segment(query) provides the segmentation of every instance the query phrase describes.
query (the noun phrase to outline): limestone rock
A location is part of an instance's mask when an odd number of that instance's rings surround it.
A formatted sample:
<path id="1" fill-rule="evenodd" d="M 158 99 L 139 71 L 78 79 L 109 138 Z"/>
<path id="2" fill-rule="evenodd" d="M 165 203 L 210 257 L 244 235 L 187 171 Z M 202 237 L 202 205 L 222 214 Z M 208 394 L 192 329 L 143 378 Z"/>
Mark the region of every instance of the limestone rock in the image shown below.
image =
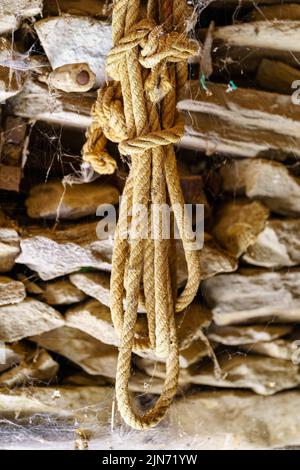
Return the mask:
<path id="1" fill-rule="evenodd" d="M 40 14 L 42 14 L 43 2 L 42 0 L 2 0 L 0 7 L 0 34 L 5 34 L 18 29 L 20 25 L 23 18 L 30 18 Z"/>
<path id="2" fill-rule="evenodd" d="M 95 93 L 89 92 L 79 93 L 72 93 L 58 92 L 50 94 L 47 86 L 43 83 L 28 77 L 22 91 L 16 96 L 10 100 L 13 113 L 18 116 L 35 120 L 39 120 L 61 125 L 74 127 L 81 129 L 86 129 L 91 123 L 91 115 L 90 117 L 91 108 L 96 98 Z M 44 74 L 39 78 L 44 80 Z"/>
<path id="3" fill-rule="evenodd" d="M 70 280 L 77 288 L 81 290 L 86 294 L 96 299 L 105 306 L 110 307 L 110 274 L 105 272 L 89 272 L 85 273 L 75 273 L 70 276 Z M 144 304 L 141 299 L 139 304 L 138 311 L 145 313 L 145 308 Z M 124 302 L 124 309 L 125 307 L 125 300 Z"/>
<path id="4" fill-rule="evenodd" d="M 42 284 L 42 292 L 40 296 L 42 300 L 43 300 L 50 305 L 67 305 L 83 301 L 86 297 L 84 293 L 78 289 L 67 279 L 61 279 L 50 283 L 46 283 Z"/>
<path id="5" fill-rule="evenodd" d="M 105 57 L 112 47 L 111 32 L 111 26 L 104 22 L 89 17 L 66 15 L 63 14 L 56 17 L 49 17 L 36 22 L 34 26 L 39 38 L 53 69 L 55 69 L 66 64 L 87 63 L 91 69 L 96 75 L 96 85 L 99 86 L 105 81 Z"/>
<path id="6" fill-rule="evenodd" d="M 0 306 L 8 304 L 12 304 L 20 302 L 24 299 L 26 295 L 25 288 L 23 283 L 10 278 L 5 276 L 0 276 Z"/>
<path id="7" fill-rule="evenodd" d="M 292 361 L 297 347 L 293 341 L 288 339 L 283 338 L 279 338 L 269 342 L 263 342 L 251 343 L 247 345 L 242 345 L 240 349 L 244 350 L 247 354 L 251 353 L 264 355 L 273 358 L 280 359 L 288 361 Z"/>
<path id="8" fill-rule="evenodd" d="M 237 270 L 237 263 L 236 258 L 227 251 L 222 249 L 209 235 L 205 234 L 205 238 L 203 247 L 199 252 L 201 267 L 201 279 L 207 279 L 219 273 L 230 272 Z M 187 268 L 183 250 L 182 243 L 178 242 L 176 246 L 177 252 L 177 280 L 178 286 L 182 287 L 186 283 L 187 277 Z"/>
<path id="9" fill-rule="evenodd" d="M 207 279 L 219 273 L 225 273 L 235 271 L 237 268 L 237 261 L 229 252 L 222 250 L 212 239 L 205 242 L 203 248 L 200 252 L 201 274 L 201 279 Z"/>
<path id="10" fill-rule="evenodd" d="M 12 221 L 4 215 L 4 214 L 0 209 L 0 273 L 7 272 L 11 270 L 14 265 L 16 258 L 20 251 L 19 242 L 19 236 L 13 225 Z"/>
<path id="11" fill-rule="evenodd" d="M 22 236 L 21 243 L 21 253 L 15 262 L 24 264 L 33 270 L 37 272 L 40 278 L 45 281 L 53 279 L 79 270 L 83 268 L 95 268 L 106 271 L 111 271 L 112 240 L 109 238 L 105 240 L 99 240 L 96 233 L 97 227 L 97 222 L 83 223 L 58 228 L 54 231 L 50 229 L 46 229 L 36 226 L 28 227 Z"/>
<path id="12" fill-rule="evenodd" d="M 66 64 L 53 70 L 49 75 L 47 79 L 47 83 L 50 88 L 53 87 L 66 92 L 85 92 L 90 90 L 94 86 L 95 82 L 95 75 L 86 63 L 82 64 L 78 63 L 76 64 Z"/>
<path id="13" fill-rule="evenodd" d="M 19 273 L 18 277 L 23 283 L 25 287 L 28 294 L 37 296 L 41 300 L 45 302 L 50 305 L 68 305 L 80 302 L 84 300 L 86 296 L 83 292 L 78 289 L 67 279 L 60 279 L 50 282 L 36 282 L 29 277 L 29 278 Z"/>
<path id="14" fill-rule="evenodd" d="M 23 283 L 27 293 L 31 295 L 39 295 L 43 293 L 43 290 L 41 286 L 36 282 L 35 281 L 33 276 L 28 277 L 22 273 L 18 273 L 17 278 Z"/>
<path id="15" fill-rule="evenodd" d="M 104 306 L 110 307 L 110 277 L 109 273 L 103 272 L 89 272 L 85 273 L 76 273 L 70 275 L 70 279 L 71 283 L 87 295 L 96 299 Z"/>
<path id="16" fill-rule="evenodd" d="M 268 324 L 266 325 L 258 325 L 240 326 L 236 325 L 230 326 L 221 326 L 213 325 L 210 327 L 208 335 L 211 340 L 224 345 L 233 346 L 251 345 L 262 342 L 266 343 L 269 342 L 273 342 L 282 336 L 284 336 L 292 332 L 293 327 L 288 325 L 272 325 Z"/>
<path id="17" fill-rule="evenodd" d="M 38 383 L 40 384 L 44 382 L 49 383 L 54 378 L 58 371 L 59 367 L 58 363 L 51 357 L 47 351 L 41 349 L 35 354 L 15 367 L 5 372 L 0 375 L 0 387 L 7 387 L 11 388 L 22 385 Z"/>
<path id="18" fill-rule="evenodd" d="M 46 387 L 28 387 L 9 390 L 4 389 L 0 391 L 0 413 L 4 416 L 18 416 L 25 417 L 43 414 L 53 417 L 58 416 L 65 417 L 78 418 L 87 413 L 89 407 L 97 408 L 97 413 L 98 425 L 102 422 L 103 424 L 107 422 L 110 411 L 114 390 L 110 387 L 97 387 L 50 386 Z"/>
<path id="19" fill-rule="evenodd" d="M 179 349 L 183 350 L 187 348 L 195 342 L 202 339 L 202 330 L 208 328 L 211 323 L 212 318 L 211 313 L 207 308 L 200 304 L 200 301 L 194 300 L 189 306 L 186 310 L 181 313 L 176 314 L 175 319 L 178 332 L 178 341 Z"/>
<path id="20" fill-rule="evenodd" d="M 37 335 L 52 330 L 61 326 L 64 324 L 63 317 L 55 310 L 51 307 L 37 300 L 27 298 L 21 302 L 15 304 L 2 306 L 0 308 L 0 341 L 12 342 L 35 334 Z"/>
<path id="21" fill-rule="evenodd" d="M 300 265 L 300 221 L 297 219 L 274 219 L 268 221 L 263 231 L 259 234 L 254 243 L 249 246 L 243 258 L 247 263 L 267 268 L 276 268 Z"/>
<path id="22" fill-rule="evenodd" d="M 194 367 L 190 379 L 192 383 L 230 388 L 248 388 L 261 395 L 272 395 L 283 390 L 293 388 L 298 386 L 300 382 L 300 377 L 297 365 L 291 363 L 283 360 L 251 355 L 245 357 L 241 357 L 237 356 L 220 360 L 220 365 L 222 372 L 226 376 L 222 379 L 217 379 L 212 370 L 211 365 L 206 369 L 200 365 L 197 371 Z"/>
<path id="23" fill-rule="evenodd" d="M 30 339 L 46 349 L 53 351 L 67 358 L 78 365 L 89 374 L 94 375 L 102 375 L 106 377 L 115 378 L 118 352 L 116 348 L 110 345 L 107 345 L 97 340 L 91 336 L 77 329 L 65 326 L 51 331 L 49 334 L 45 333 L 38 336 L 32 336 Z"/>
<path id="24" fill-rule="evenodd" d="M 211 362 L 207 361 L 180 371 L 180 379 L 181 383 L 189 383 L 216 387 L 233 388 L 245 388 L 253 390 L 255 393 L 263 395 L 272 395 L 280 391 L 296 387 L 300 384 L 300 375 L 297 365 L 284 360 L 271 358 L 256 355 L 242 356 L 236 355 L 229 358 L 224 357 L 218 360 L 223 374 L 223 378 L 216 378 Z M 159 363 L 155 364 L 154 363 L 143 359 L 138 362 L 139 367 L 143 368 L 149 374 L 163 379 L 164 373 L 164 369 Z"/>
<path id="25" fill-rule="evenodd" d="M 96 300 L 88 300 L 87 302 L 71 308 L 67 310 L 65 317 L 66 322 L 66 326 L 80 330 L 106 344 L 115 345 L 120 343 L 112 322 L 110 309 Z"/>
<path id="26" fill-rule="evenodd" d="M 0 344 L 0 373 L 10 368 L 19 364 L 26 356 L 27 352 L 27 348 L 23 346 L 24 345 L 20 342 L 12 344 L 3 344 L 5 343 Z"/>
<path id="27" fill-rule="evenodd" d="M 246 22 L 238 24 L 216 28 L 214 32 L 214 39 L 221 40 L 227 44 L 249 47 L 260 48 L 267 48 L 275 50 L 283 50 L 300 51 L 298 44 L 298 33 L 300 21 L 296 20 L 276 20 L 271 21 L 260 21 Z"/>
<path id="28" fill-rule="evenodd" d="M 61 181 L 51 181 L 36 186 L 31 189 L 29 196 L 26 201 L 27 211 L 28 215 L 33 218 L 62 219 L 77 219 L 89 215 L 96 215 L 97 206 L 104 205 L 117 204 L 119 200 L 119 193 L 118 189 L 110 185 L 104 184 L 100 184 L 99 182 L 89 183 L 64 187 Z"/>
<path id="29" fill-rule="evenodd" d="M 208 156 L 221 154 L 237 157 L 261 157 L 265 154 L 270 158 L 282 160 L 291 155 L 299 156 L 300 131 L 299 122 L 299 105 L 291 103 L 291 97 L 244 87 L 240 87 L 232 93 L 228 93 L 226 84 L 208 83 L 210 94 L 200 88 L 197 79 L 188 82 L 181 94 L 181 100 L 178 104 L 178 108 L 183 111 L 185 119 L 185 134 L 179 143 L 180 146 L 199 151 L 204 151 Z M 232 63 L 236 62 L 238 73 L 242 74 L 241 70 L 249 63 L 249 57 L 253 57 L 247 50 L 234 56 L 225 46 L 222 58 L 222 45 L 212 49 L 218 52 L 212 52 L 215 70 L 217 74 L 224 66 L 233 67 Z M 265 50 L 256 61 L 251 72 L 255 72 L 261 58 L 266 55 Z M 239 52 L 244 49 L 239 46 Z M 297 59 L 293 60 L 297 66 Z M 256 49 L 253 54 L 257 53 Z"/>
<path id="30" fill-rule="evenodd" d="M 193 449 L 250 450 L 284 448 L 290 446 L 298 447 L 300 439 L 300 426 L 298 416 L 295 412 L 300 396 L 300 391 L 289 391 L 266 397 L 247 392 L 230 390 L 226 391 L 213 391 L 197 392 L 186 396 L 183 400 L 177 401 L 171 412 L 169 429 L 173 426 L 180 431 L 180 447 L 188 449 L 193 441 Z M 200 427 L 199 423 L 206 423 Z"/>
<path id="31" fill-rule="evenodd" d="M 223 181 L 223 187 L 225 191 L 237 194 L 244 194 L 250 199 L 259 199 L 273 211 L 280 214 L 296 216 L 300 214 L 300 180 L 290 174 L 285 166 L 281 163 L 260 159 L 245 159 L 243 160 L 233 161 L 222 167 L 220 171 Z"/>
<path id="32" fill-rule="evenodd" d="M 248 247 L 254 243 L 258 235 L 264 228 L 266 222 L 269 216 L 269 211 L 264 205 L 257 201 L 250 202 L 236 200 L 223 205 L 217 215 L 217 222 L 213 230 L 217 241 L 231 253 L 238 257 L 247 250 Z"/>
<path id="33" fill-rule="evenodd" d="M 300 318 L 300 270 L 295 268 L 288 271 L 269 271 L 265 270 L 245 269 L 236 274 L 220 275 L 203 282 L 202 287 L 203 293 L 209 306 L 211 307 L 214 320 L 217 325 L 224 325 L 272 321 L 284 323 L 299 322 Z"/>

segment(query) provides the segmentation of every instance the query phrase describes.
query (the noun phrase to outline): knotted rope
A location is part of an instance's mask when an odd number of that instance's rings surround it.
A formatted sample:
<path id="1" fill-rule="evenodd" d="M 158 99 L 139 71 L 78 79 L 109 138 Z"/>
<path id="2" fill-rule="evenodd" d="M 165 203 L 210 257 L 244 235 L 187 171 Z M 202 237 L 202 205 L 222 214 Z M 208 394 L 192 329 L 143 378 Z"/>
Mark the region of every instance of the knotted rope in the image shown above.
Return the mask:
<path id="1" fill-rule="evenodd" d="M 184 124 L 176 109 L 177 94 L 187 79 L 187 58 L 198 53 L 198 43 L 187 38 L 185 31 L 186 7 L 185 0 L 148 0 L 146 18 L 141 18 L 140 0 L 115 0 L 112 20 L 113 40 L 114 46 L 108 55 L 106 63 L 107 74 L 114 80 L 109 82 L 99 91 L 97 100 L 92 110 L 93 122 L 87 133 L 87 141 L 83 149 L 83 160 L 90 163 L 96 172 L 102 174 L 115 172 L 116 164 L 105 149 L 106 138 L 119 143 L 120 154 L 131 156 L 131 168 L 126 182 L 120 207 L 119 219 L 115 234 L 111 281 L 111 304 L 112 320 L 120 338 L 120 344 L 116 380 L 116 394 L 119 410 L 126 423 L 137 429 L 146 429 L 155 425 L 161 420 L 172 401 L 177 389 L 179 367 L 177 334 L 174 314 L 183 310 L 190 304 L 197 292 L 200 281 L 200 267 L 199 254 L 192 245 L 194 238 L 185 212 L 173 145 L 183 136 Z M 132 351 L 153 348 L 159 356 L 166 358 L 166 377 L 162 392 L 152 409 L 141 415 L 134 410 L 128 389 L 130 376 Z M 166 204 L 170 202 L 183 244 L 188 270 L 188 279 L 183 292 L 177 297 L 175 251 L 174 240 L 164 239 L 162 235 L 163 227 L 160 217 L 151 218 L 151 206 Z M 132 225 L 138 219 L 134 209 L 140 205 L 147 208 L 148 238 L 132 237 L 129 241 L 123 234 L 123 227 L 127 225 L 130 212 Z M 148 336 L 142 337 L 135 332 L 139 299 L 143 298 L 147 312 Z M 158 236 L 151 238 L 152 228 Z"/>

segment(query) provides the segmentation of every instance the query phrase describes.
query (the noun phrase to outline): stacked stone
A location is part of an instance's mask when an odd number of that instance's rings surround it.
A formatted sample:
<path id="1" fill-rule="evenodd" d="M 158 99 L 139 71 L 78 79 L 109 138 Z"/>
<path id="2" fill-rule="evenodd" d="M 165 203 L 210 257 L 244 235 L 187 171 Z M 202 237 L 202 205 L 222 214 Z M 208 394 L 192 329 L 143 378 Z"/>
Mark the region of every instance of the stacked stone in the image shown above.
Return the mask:
<path id="1" fill-rule="evenodd" d="M 186 117 L 186 131 L 177 151 L 183 191 L 187 203 L 204 203 L 205 223 L 204 245 L 201 253 L 202 283 L 197 297 L 189 308 L 177 316 L 180 370 L 178 396 L 168 418 L 168 432 L 162 423 L 157 432 L 165 446 L 188 446 L 192 438 L 196 448 L 231 448 L 276 447 L 300 444 L 300 428 L 295 416 L 295 405 L 299 397 L 298 330 L 300 319 L 300 237 L 299 233 L 300 191 L 298 168 L 300 129 L 300 107 L 291 101 L 290 83 L 299 77 L 297 29 L 292 27 L 300 18 L 298 4 L 277 5 L 260 6 L 261 18 L 250 1 L 240 2 L 213 1 L 200 15 L 198 36 L 204 44 L 204 53 L 193 65 L 194 80 L 189 81 L 178 107 Z M 113 237 L 98 239 L 96 209 L 103 204 L 118 205 L 126 169 L 121 161 L 116 175 L 95 179 L 95 175 L 84 175 L 80 168 L 80 153 L 96 92 L 104 80 L 104 58 L 111 46 L 110 7 L 106 2 L 62 0 L 58 2 L 22 0 L 16 3 L 4 1 L 0 9 L 0 97 L 2 103 L 0 164 L 0 413 L 17 421 L 21 415 L 34 420 L 35 414 L 77 421 L 75 445 L 83 448 L 91 438 L 102 445 L 109 442 L 103 437 L 110 424 L 119 340 L 112 325 L 109 292 Z M 143 406 L 161 391 L 165 371 L 164 363 L 150 350 L 134 356 L 131 388 L 137 406 Z M 178 242 L 178 289 L 186 283 L 186 265 Z M 136 333 L 146 335 L 145 308 L 140 301 Z M 225 11 L 234 13 L 238 5 L 239 24 L 232 24 L 234 15 L 226 15 L 228 24 L 224 25 Z M 121 445 L 118 431 L 113 438 L 116 446 Z M 118 430 L 121 426 L 117 416 L 113 420 Z M 233 426 L 232 413 L 238 417 Z M 248 32 L 255 28 L 255 37 Z M 96 418 L 101 429 L 95 427 Z"/>

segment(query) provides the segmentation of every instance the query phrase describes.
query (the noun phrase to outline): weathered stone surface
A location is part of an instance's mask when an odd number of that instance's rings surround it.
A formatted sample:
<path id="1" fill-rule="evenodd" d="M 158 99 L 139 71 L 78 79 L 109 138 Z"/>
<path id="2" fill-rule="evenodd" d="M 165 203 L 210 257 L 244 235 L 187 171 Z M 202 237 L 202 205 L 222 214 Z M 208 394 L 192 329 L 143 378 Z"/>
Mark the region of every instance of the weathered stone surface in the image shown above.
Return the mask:
<path id="1" fill-rule="evenodd" d="M 10 271 L 15 263 L 15 260 L 20 251 L 19 235 L 15 229 L 11 220 L 0 210 L 0 271 L 1 273 Z"/>
<path id="2" fill-rule="evenodd" d="M 74 425 L 70 424 L 69 429 L 65 417 L 71 418 L 71 423 L 79 418 L 81 425 L 85 429 L 101 429 L 100 437 L 91 432 L 89 443 L 89 449 L 110 448 L 121 450 L 136 449 L 154 449 L 159 441 L 161 449 L 172 449 L 221 450 L 241 450 L 274 449 L 299 446 L 300 434 L 299 418 L 295 410 L 298 406 L 300 395 L 299 391 L 289 391 L 266 397 L 245 391 L 233 390 L 224 390 L 187 393 L 183 399 L 175 401 L 164 421 L 155 428 L 145 433 L 134 431 L 129 432 L 115 419 L 114 430 L 111 434 L 111 410 L 114 391 L 113 387 L 79 387 L 34 387 L 12 390 L 3 390 L 0 396 L 0 412 L 11 418 L 15 416 L 25 417 L 46 415 L 46 422 L 41 435 L 32 424 L 26 428 L 26 438 L 20 431 L 20 427 L 13 423 L 8 429 L 8 438 L 1 443 L 1 448 L 60 449 L 74 450 Z M 55 418 L 64 418 L 63 428 L 55 425 L 55 431 L 47 433 L 47 425 L 50 415 L 52 426 Z M 47 439 L 40 443 L 36 439 L 46 435 Z M 61 398 L 52 398 L 55 393 Z M 146 393 L 141 393 L 142 399 Z"/>
<path id="3" fill-rule="evenodd" d="M 0 34 L 8 33 L 15 30 L 19 28 L 20 25 L 23 18 L 30 18 L 40 14 L 42 14 L 43 2 L 42 0 L 2 0 L 0 7 Z"/>
<path id="4" fill-rule="evenodd" d="M 88 300 L 87 302 L 71 308 L 65 314 L 66 326 L 78 329 L 92 336 L 105 344 L 118 345 L 119 343 L 118 337 L 112 322 L 110 309 L 106 306 L 96 300 Z"/>
<path id="5" fill-rule="evenodd" d="M 170 414 L 170 427 L 175 426 L 180 436 L 179 440 L 181 448 L 189 448 L 192 441 L 193 449 L 230 450 L 283 448 L 287 446 L 298 446 L 300 439 L 300 426 L 298 416 L 295 412 L 300 396 L 300 391 L 292 391 L 280 393 L 273 396 L 264 397 L 248 392 L 229 390 L 231 391 L 219 391 L 197 392 L 186 396 L 183 400 L 177 401 Z M 172 430 L 168 439 L 174 434 Z M 200 427 L 199 423 L 206 423 Z"/>
<path id="6" fill-rule="evenodd" d="M 0 227 L 0 272 L 7 272 L 11 270 L 20 251 L 20 243 L 18 234 L 15 229 L 10 228 Z"/>
<path id="7" fill-rule="evenodd" d="M 269 48 L 275 50 L 281 50 L 300 51 L 298 33 L 300 21 L 294 20 L 276 20 L 272 21 L 260 21 L 246 22 L 233 25 L 216 28 L 214 32 L 214 38 L 225 42 L 226 44 L 250 47 L 265 48 Z"/>
<path id="8" fill-rule="evenodd" d="M 247 345 L 242 345 L 241 348 L 243 350 L 247 353 L 252 353 L 264 355 L 273 358 L 280 359 L 288 361 L 292 361 L 296 350 L 299 345 L 295 344 L 292 340 L 281 338 L 268 342 L 263 342 L 251 343 Z"/>
<path id="9" fill-rule="evenodd" d="M 38 336 L 32 336 L 30 339 L 46 349 L 53 351 L 67 358 L 78 365 L 89 374 L 94 375 L 101 375 L 108 377 L 115 378 L 118 352 L 116 348 L 110 345 L 105 344 L 97 340 L 91 336 L 77 329 L 65 326 L 51 331 Z"/>
<path id="10" fill-rule="evenodd" d="M 47 79 L 47 83 L 50 89 L 53 87 L 59 90 L 67 92 L 85 92 L 90 90 L 94 86 L 96 77 L 95 75 L 86 63 L 78 63 L 74 64 L 66 64 L 53 70 L 49 75 Z"/>
<path id="11" fill-rule="evenodd" d="M 290 333 L 293 329 L 293 327 L 288 325 L 260 325 L 238 326 L 218 326 L 213 324 L 210 328 L 208 333 L 209 339 L 221 344 L 233 346 L 242 345 L 251 345 L 262 342 L 272 342 L 277 339 Z"/>
<path id="12" fill-rule="evenodd" d="M 61 125 L 84 129 L 91 124 L 91 117 L 90 115 L 91 107 L 95 100 L 95 94 L 91 92 L 81 93 L 71 93 L 59 92 L 50 94 L 48 88 L 45 84 L 33 79 L 29 77 L 26 81 L 23 91 L 11 100 L 12 109 L 15 115 L 35 120 L 39 120 Z"/>
<path id="13" fill-rule="evenodd" d="M 215 83 L 208 83 L 210 95 L 199 87 L 197 80 L 189 82 L 183 91 L 181 100 L 178 104 L 179 109 L 183 110 L 185 118 L 185 134 L 179 144 L 184 147 L 205 151 L 207 155 L 222 154 L 239 157 L 257 157 L 265 155 L 280 160 L 285 159 L 287 155 L 300 155 L 298 146 L 300 141 L 299 112 L 299 107 L 291 102 L 291 98 L 284 95 L 240 87 L 232 93 L 228 93 L 226 85 Z M 219 69 L 225 67 L 221 59 Z"/>
<path id="14" fill-rule="evenodd" d="M 42 288 L 41 299 L 50 305 L 67 305 L 83 301 L 87 297 L 82 291 L 78 289 L 67 279 L 62 279 L 53 282 L 47 283 L 43 283 Z"/>
<path id="15" fill-rule="evenodd" d="M 112 46 L 111 31 L 111 26 L 104 22 L 89 17 L 66 15 L 65 14 L 55 17 L 49 17 L 36 22 L 34 26 L 39 38 L 53 69 L 66 64 L 87 63 L 91 69 L 97 76 L 96 85 L 101 85 L 105 80 L 105 57 Z"/>
<path id="16" fill-rule="evenodd" d="M 61 182 L 55 180 L 35 186 L 30 190 L 30 194 L 26 201 L 27 211 L 28 215 L 33 218 L 62 219 L 77 219 L 89 215 L 96 215 L 97 208 L 101 205 L 117 204 L 119 201 L 119 193 L 118 189 L 110 185 L 104 184 L 99 184 L 99 182 L 89 183 L 71 186 L 69 185 L 64 186 Z"/>
<path id="17" fill-rule="evenodd" d="M 110 411 L 114 390 L 110 387 L 84 387 L 62 386 L 57 387 L 50 386 L 46 387 L 28 387 L 9 390 L 4 389 L 0 391 L 0 411 L 3 416 L 32 416 L 36 414 L 46 414 L 54 417 L 56 416 L 77 418 L 87 414 L 89 407 L 97 407 L 98 424 L 107 422 Z"/>
<path id="18" fill-rule="evenodd" d="M 36 282 L 36 276 L 31 276 L 27 277 L 27 276 L 21 273 L 18 273 L 17 278 L 24 284 L 27 294 L 34 295 L 39 295 L 43 293 L 43 290 L 41 286 Z"/>
<path id="19" fill-rule="evenodd" d="M 4 344 L 4 343 L 0 345 L 0 373 L 10 368 L 19 364 L 26 356 L 27 352 L 27 348 L 20 342 L 12 344 Z"/>
<path id="20" fill-rule="evenodd" d="M 247 263 L 268 268 L 275 268 L 295 266 L 300 264 L 300 221 L 297 219 L 274 219 L 268 221 L 263 231 L 259 234 L 254 243 L 249 246 L 243 258 Z"/>
<path id="21" fill-rule="evenodd" d="M 112 239 L 99 240 L 96 233 L 97 227 L 97 222 L 84 223 L 58 228 L 54 231 L 50 229 L 46 229 L 36 226 L 28 227 L 22 236 L 21 243 L 21 253 L 16 262 L 26 265 L 38 273 L 42 280 L 50 280 L 79 270 L 82 268 L 95 268 L 106 271 L 111 271 Z"/>
<path id="22" fill-rule="evenodd" d="M 300 378 L 298 366 L 283 360 L 270 358 L 259 356 L 250 355 L 246 357 L 238 356 L 228 358 L 220 359 L 220 365 L 222 372 L 226 375 L 221 379 L 217 379 L 210 364 L 206 370 L 200 365 L 197 370 L 195 366 L 191 373 L 191 382 L 197 384 L 233 388 L 248 388 L 261 395 L 272 395 L 282 390 L 293 388 L 298 386 L 300 382 Z"/>
<path id="23" fill-rule="evenodd" d="M 296 216 L 300 214 L 300 188 L 299 179 L 291 175 L 283 164 L 262 159 L 245 159 L 231 162 L 223 166 L 220 171 L 223 181 L 223 187 L 225 191 L 237 194 L 244 194 L 251 199 L 259 199 L 273 211 L 280 214 Z"/>
<path id="24" fill-rule="evenodd" d="M 47 351 L 41 349 L 32 355 L 15 367 L 5 372 L 0 375 L 0 387 L 14 387 L 28 384 L 32 385 L 36 383 L 42 384 L 43 382 L 47 384 L 54 378 L 58 371 L 59 367 L 58 363 L 53 359 Z"/>
<path id="25" fill-rule="evenodd" d="M 295 80 L 300 80 L 300 71 L 296 68 L 292 67 L 284 62 L 267 59 L 266 58 L 261 61 L 257 71 L 255 80 L 258 85 L 264 89 L 274 92 L 290 95 L 293 93 L 293 89 L 292 85 Z M 300 10 L 300 4 L 299 7 Z"/>
<path id="26" fill-rule="evenodd" d="M 202 287 L 203 293 L 209 306 L 211 307 L 215 324 L 222 325 L 272 321 L 284 323 L 295 322 L 300 322 L 300 270 L 295 268 L 288 271 L 278 271 L 273 272 L 265 270 L 245 269 L 236 274 L 220 275 L 203 282 Z"/>
<path id="27" fill-rule="evenodd" d="M 35 282 L 30 276 L 29 278 L 19 273 L 18 277 L 24 285 L 28 294 L 32 295 L 36 295 L 39 299 L 45 302 L 50 305 L 68 305 L 79 302 L 83 301 L 86 297 L 84 293 L 78 289 L 67 279 L 60 279 L 50 282 Z"/>
<path id="28" fill-rule="evenodd" d="M 70 276 L 70 280 L 77 288 L 81 290 L 86 294 L 96 299 L 104 305 L 110 307 L 110 274 L 105 272 L 89 272 L 85 273 L 75 273 Z M 139 312 L 145 312 L 145 307 L 142 301 L 140 301 L 138 309 Z M 124 302 L 124 308 L 125 306 L 125 300 Z"/>
<path id="29" fill-rule="evenodd" d="M 20 302 L 25 299 L 26 293 L 25 288 L 23 283 L 10 278 L 5 276 L 0 276 L 0 306 L 8 304 L 12 304 Z"/>
<path id="30" fill-rule="evenodd" d="M 217 215 L 217 221 L 213 231 L 218 242 L 231 253 L 238 257 L 247 250 L 247 248 L 254 243 L 258 235 L 264 228 L 269 215 L 269 209 L 259 202 L 257 201 L 250 202 L 244 201 L 236 200 L 227 203 L 222 206 Z"/>
<path id="31" fill-rule="evenodd" d="M 0 340 L 8 342 L 13 342 L 31 335 L 38 334 L 55 329 L 63 325 L 64 323 L 63 317 L 55 310 L 51 307 L 37 300 L 27 298 L 21 302 L 15 304 L 2 306 L 0 308 Z"/>
<path id="32" fill-rule="evenodd" d="M 70 279 L 71 283 L 87 295 L 96 299 L 105 306 L 110 307 L 110 274 L 106 272 L 88 272 L 86 273 L 76 273 L 70 275 Z"/>
<path id="33" fill-rule="evenodd" d="M 201 279 L 207 279 L 219 273 L 223 273 L 235 271 L 237 268 L 237 263 L 235 258 L 226 251 L 221 249 L 212 239 L 204 242 L 203 249 L 199 252 L 201 267 Z"/>
<path id="34" fill-rule="evenodd" d="M 226 357 L 218 359 L 223 375 L 222 379 L 215 376 L 211 361 L 205 361 L 185 369 L 180 369 L 180 382 L 185 384 L 189 383 L 216 387 L 233 388 L 248 388 L 261 395 L 272 395 L 282 390 L 288 389 L 296 387 L 300 384 L 300 376 L 297 364 L 283 360 L 253 355 L 246 356 L 236 355 L 229 358 Z M 160 378 L 164 378 L 164 368 L 158 363 L 154 363 L 143 359 L 138 362 L 139 367 L 146 371 L 151 376 L 153 375 Z"/>
<path id="35" fill-rule="evenodd" d="M 219 273 L 230 272 L 234 271 L 238 268 L 236 258 L 227 251 L 222 249 L 208 234 L 205 234 L 205 238 L 203 247 L 199 252 L 201 267 L 201 279 L 207 279 Z M 177 280 L 178 286 L 182 286 L 186 283 L 187 277 L 187 268 L 183 248 L 182 243 L 178 242 L 176 246 L 177 252 Z"/>

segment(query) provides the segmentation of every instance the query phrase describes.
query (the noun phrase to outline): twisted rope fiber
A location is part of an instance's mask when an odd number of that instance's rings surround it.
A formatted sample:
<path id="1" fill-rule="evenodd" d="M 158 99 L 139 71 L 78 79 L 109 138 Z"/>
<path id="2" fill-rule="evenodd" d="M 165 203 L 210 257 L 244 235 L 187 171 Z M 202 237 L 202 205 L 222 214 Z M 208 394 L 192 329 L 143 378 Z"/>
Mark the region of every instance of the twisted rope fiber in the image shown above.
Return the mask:
<path id="1" fill-rule="evenodd" d="M 116 380 L 116 394 L 119 411 L 127 424 L 137 429 L 146 429 L 155 425 L 162 419 L 170 405 L 177 390 L 179 366 L 175 312 L 180 312 L 188 306 L 196 295 L 200 281 L 200 266 L 199 253 L 191 247 L 192 233 L 183 208 L 184 202 L 181 190 L 173 144 L 183 136 L 184 122 L 176 110 L 177 93 L 187 80 L 187 68 L 186 59 L 198 52 L 198 44 L 187 38 L 185 32 L 186 0 L 148 0 L 146 18 L 140 19 L 141 12 L 139 0 L 115 0 L 112 20 L 113 40 L 114 46 L 108 55 L 106 63 L 107 74 L 112 78 L 99 92 L 97 100 L 92 110 L 93 123 L 86 133 L 87 140 L 83 150 L 83 160 L 91 164 L 96 172 L 102 174 L 115 172 L 116 163 L 105 149 L 106 138 L 119 143 L 120 154 L 131 156 L 131 169 L 125 185 L 115 236 L 111 280 L 111 307 L 112 319 L 120 339 L 120 344 Z M 128 390 L 131 368 L 132 351 L 153 348 L 157 355 L 166 358 L 166 377 L 161 395 L 152 408 L 142 415 L 135 411 Z M 183 244 L 188 270 L 188 280 L 182 293 L 177 297 L 175 249 L 173 240 L 165 240 L 162 235 L 163 226 L 160 216 L 151 218 L 151 206 L 170 202 Z M 121 234 L 128 222 L 128 214 L 132 208 L 132 223 L 136 221 L 134 210 L 139 204 L 148 208 L 149 236 L 146 240 L 139 237 L 131 238 L 130 242 Z M 143 296 L 147 312 L 148 336 L 136 335 L 135 329 L 139 301 Z M 151 237 L 151 229 L 160 236 Z"/>

